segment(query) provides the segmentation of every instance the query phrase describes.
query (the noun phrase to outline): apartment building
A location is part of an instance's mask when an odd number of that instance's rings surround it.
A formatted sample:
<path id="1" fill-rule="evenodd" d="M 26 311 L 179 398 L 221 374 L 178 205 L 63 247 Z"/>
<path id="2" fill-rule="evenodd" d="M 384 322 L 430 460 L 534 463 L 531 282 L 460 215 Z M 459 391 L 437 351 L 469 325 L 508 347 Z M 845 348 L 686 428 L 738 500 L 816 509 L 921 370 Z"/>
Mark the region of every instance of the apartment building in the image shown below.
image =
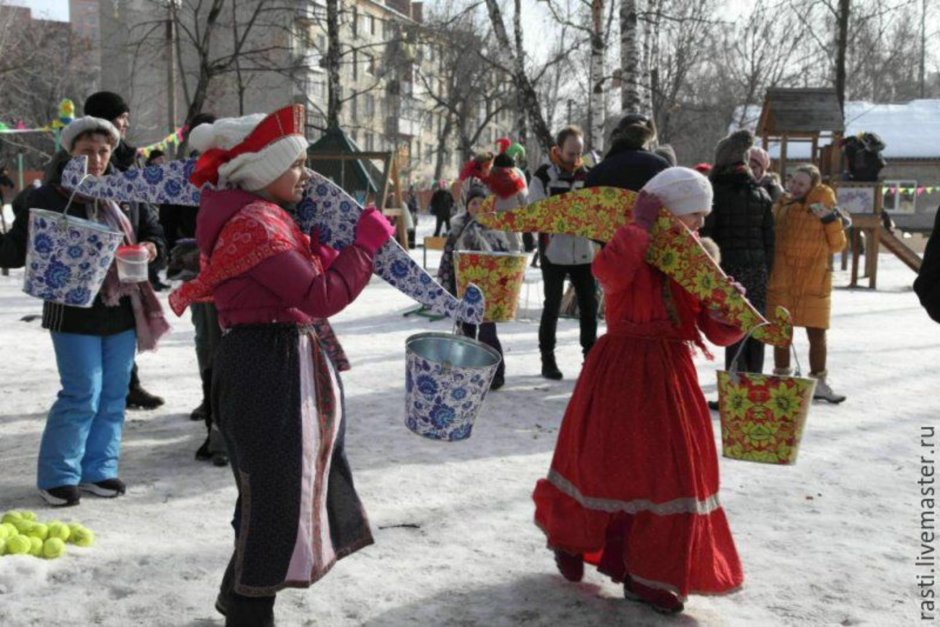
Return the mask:
<path id="1" fill-rule="evenodd" d="M 340 126 L 360 149 L 397 152 L 404 182 L 424 187 L 431 184 L 439 157 L 442 161 L 444 179 L 456 176 L 462 159 L 453 136 L 443 146 L 439 140 L 446 121 L 430 95 L 447 88 L 442 78 L 445 41 L 424 26 L 424 3 L 405 0 L 347 0 L 340 6 Z M 304 102 L 308 111 L 308 138 L 315 141 L 325 129 L 328 87 L 324 58 L 327 50 L 326 5 L 325 0 L 243 0 L 237 4 L 238 16 L 227 3 L 212 37 L 211 59 L 224 62 L 236 54 L 236 34 L 242 38 L 240 64 L 232 63 L 210 81 L 203 109 L 221 116 L 272 110 L 291 102 Z M 164 0 L 70 0 L 74 31 L 100 50 L 100 88 L 120 92 L 132 107 L 131 142 L 142 146 L 162 138 L 184 119 L 201 68 L 193 37 L 200 26 L 184 3 L 177 5 L 176 20 L 172 20 L 173 8 Z M 510 115 L 496 117 L 480 136 L 480 147 L 491 147 L 493 139 L 509 132 Z M 246 35 L 244 28 L 261 1 L 265 10 Z"/>

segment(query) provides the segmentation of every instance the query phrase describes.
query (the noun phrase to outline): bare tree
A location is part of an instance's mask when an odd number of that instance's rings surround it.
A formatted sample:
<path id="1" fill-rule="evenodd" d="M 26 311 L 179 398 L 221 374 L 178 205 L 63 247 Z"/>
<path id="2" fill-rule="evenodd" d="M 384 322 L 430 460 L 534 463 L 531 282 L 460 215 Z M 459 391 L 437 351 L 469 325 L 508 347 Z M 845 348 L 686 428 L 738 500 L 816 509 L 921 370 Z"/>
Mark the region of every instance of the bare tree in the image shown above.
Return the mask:
<path id="1" fill-rule="evenodd" d="M 512 81 L 515 88 L 521 95 L 521 104 L 532 127 L 534 135 L 540 146 L 547 155 L 553 143 L 553 138 L 542 112 L 537 94 L 525 70 L 524 60 L 515 54 L 510 53 L 512 65 Z M 513 50 L 503 20 L 500 8 L 497 0 L 485 0 L 489 16 L 498 45 L 504 52 Z"/>
<path id="2" fill-rule="evenodd" d="M 621 52 L 620 74 L 621 82 L 621 107 L 624 112 L 641 112 L 643 108 L 643 100 L 641 92 L 641 87 L 645 79 L 640 65 L 638 8 L 636 0 L 621 0 L 620 10 Z"/>

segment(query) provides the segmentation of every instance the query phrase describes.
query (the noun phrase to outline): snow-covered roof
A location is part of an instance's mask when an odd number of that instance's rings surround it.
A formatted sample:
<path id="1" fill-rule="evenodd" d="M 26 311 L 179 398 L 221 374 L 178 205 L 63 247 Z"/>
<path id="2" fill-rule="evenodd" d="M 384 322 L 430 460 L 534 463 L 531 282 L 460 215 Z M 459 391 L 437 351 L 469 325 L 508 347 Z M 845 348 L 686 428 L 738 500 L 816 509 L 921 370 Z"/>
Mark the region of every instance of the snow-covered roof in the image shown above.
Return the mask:
<path id="1" fill-rule="evenodd" d="M 845 106 L 845 136 L 865 132 L 877 133 L 886 145 L 883 155 L 887 159 L 940 158 L 940 99 L 921 99 L 902 104 L 876 104 L 864 101 L 848 101 Z M 737 108 L 734 121 L 730 127 L 732 131 L 742 127 L 755 130 L 761 111 L 761 106 L 751 105 L 744 109 L 743 124 L 736 123 L 741 120 L 742 107 Z M 788 140 L 787 160 L 809 159 L 811 144 L 805 141 Z M 769 153 L 775 159 L 779 157 L 779 142 L 770 142 Z"/>

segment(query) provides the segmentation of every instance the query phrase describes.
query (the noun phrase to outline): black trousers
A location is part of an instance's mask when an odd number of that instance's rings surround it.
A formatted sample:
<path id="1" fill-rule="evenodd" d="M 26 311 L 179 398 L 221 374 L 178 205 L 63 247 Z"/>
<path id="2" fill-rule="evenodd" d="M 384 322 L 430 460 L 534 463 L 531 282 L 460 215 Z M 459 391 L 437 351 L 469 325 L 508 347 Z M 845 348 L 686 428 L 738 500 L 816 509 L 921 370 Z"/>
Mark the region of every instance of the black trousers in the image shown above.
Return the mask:
<path id="1" fill-rule="evenodd" d="M 442 225 L 446 225 L 446 229 L 449 234 L 450 230 L 450 215 L 445 216 L 447 217 L 436 216 L 436 223 L 435 230 L 433 236 L 437 237 L 441 234 L 441 230 Z"/>
<path id="2" fill-rule="evenodd" d="M 481 342 L 497 350 L 501 357 L 505 357 L 499 340 L 497 334 L 496 324 L 492 322 L 486 322 L 479 325 L 480 326 L 464 323 L 460 324 L 464 336 L 479 340 Z M 505 359 L 502 359 L 497 369 L 496 377 L 504 377 L 505 369 Z"/>
<path id="3" fill-rule="evenodd" d="M 765 344 L 753 338 L 748 338 L 725 348 L 725 369 L 729 370 L 734 357 L 742 343 L 746 343 L 742 351 L 736 368 L 741 372 L 762 373 L 765 356 Z"/>
<path id="4" fill-rule="evenodd" d="M 591 264 L 561 265 L 551 263 L 546 256 L 542 254 L 541 262 L 545 299 L 539 327 L 539 349 L 542 354 L 554 352 L 556 341 L 557 324 L 560 310 L 565 278 L 570 278 L 574 288 L 578 304 L 580 320 L 580 343 L 585 356 L 596 341 L 597 331 L 597 303 L 594 278 L 591 272 Z"/>

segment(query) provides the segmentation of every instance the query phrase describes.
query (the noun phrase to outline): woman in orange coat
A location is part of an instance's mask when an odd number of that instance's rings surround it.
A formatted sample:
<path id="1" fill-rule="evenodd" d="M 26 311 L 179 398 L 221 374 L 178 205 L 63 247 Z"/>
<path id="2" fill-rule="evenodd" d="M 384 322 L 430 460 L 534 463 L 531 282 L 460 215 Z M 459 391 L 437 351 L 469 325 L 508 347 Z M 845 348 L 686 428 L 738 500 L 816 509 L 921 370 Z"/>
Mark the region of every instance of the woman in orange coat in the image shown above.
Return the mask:
<path id="1" fill-rule="evenodd" d="M 776 241 L 773 269 L 768 287 L 768 312 L 782 305 L 790 311 L 794 326 L 806 326 L 809 343 L 810 376 L 817 379 L 815 398 L 838 404 L 846 397 L 834 393 L 827 381 L 826 358 L 826 334 L 830 321 L 832 278 L 830 267 L 831 256 L 845 248 L 846 238 L 833 190 L 822 183 L 819 170 L 810 164 L 798 167 L 791 180 L 789 192 L 779 199 L 774 207 Z M 774 348 L 775 374 L 788 376 L 792 374 L 789 348 Z"/>

